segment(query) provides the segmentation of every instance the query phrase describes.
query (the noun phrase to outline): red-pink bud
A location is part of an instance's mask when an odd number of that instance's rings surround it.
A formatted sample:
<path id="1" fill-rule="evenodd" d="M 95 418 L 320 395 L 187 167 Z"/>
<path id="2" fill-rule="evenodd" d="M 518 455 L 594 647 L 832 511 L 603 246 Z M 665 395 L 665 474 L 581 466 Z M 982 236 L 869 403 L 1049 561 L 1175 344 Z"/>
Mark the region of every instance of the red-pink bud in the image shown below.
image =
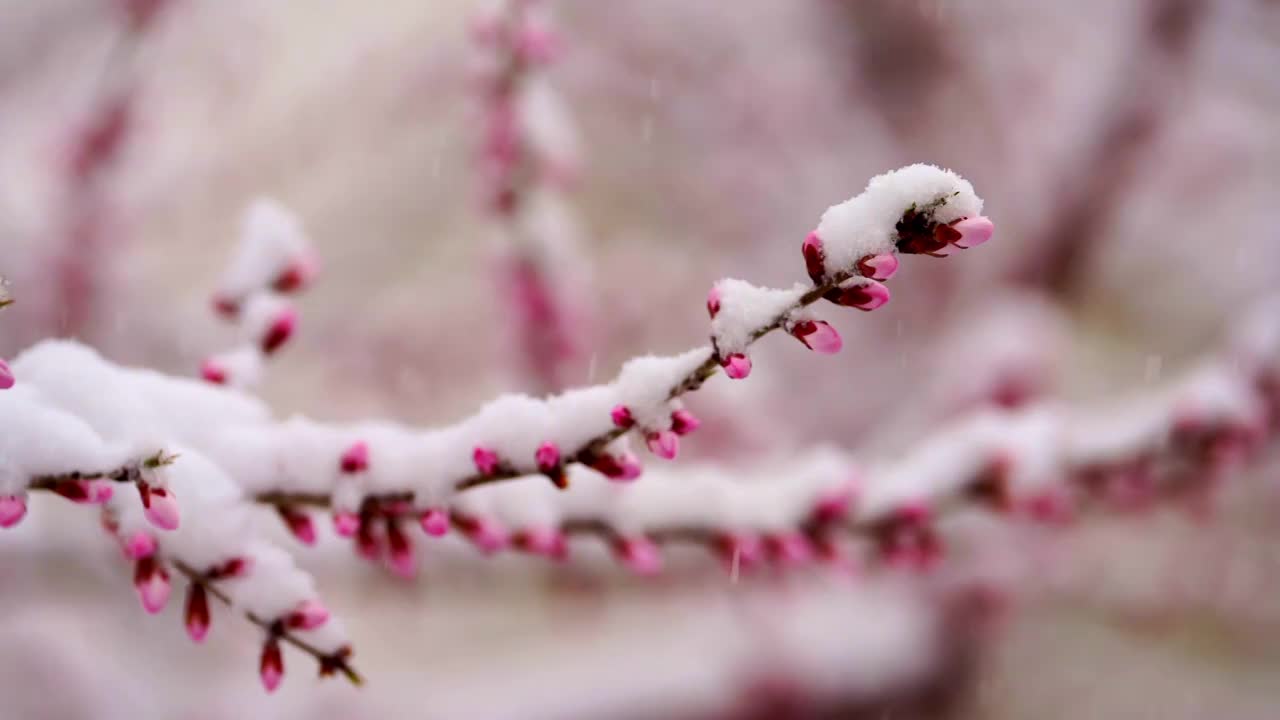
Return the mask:
<path id="1" fill-rule="evenodd" d="M 292 335 L 296 328 L 298 320 L 298 312 L 292 307 L 284 307 L 272 321 L 261 340 L 261 348 L 264 353 L 271 354 L 286 342 Z"/>
<path id="2" fill-rule="evenodd" d="M 260 675 L 264 688 L 269 692 L 274 692 L 279 686 L 282 680 L 284 672 L 283 659 L 278 639 L 273 634 L 267 640 L 264 645 L 260 660 Z"/>
<path id="3" fill-rule="evenodd" d="M 561 455 L 557 444 L 552 441 L 548 441 L 541 444 L 535 451 L 535 461 L 539 471 L 545 473 L 553 471 L 557 469 L 560 463 Z"/>
<path id="4" fill-rule="evenodd" d="M 138 560 L 135 565 L 134 583 L 140 600 L 145 610 L 149 613 L 155 614 L 162 610 L 167 602 L 171 589 L 168 574 L 164 567 L 152 555 Z"/>
<path id="5" fill-rule="evenodd" d="M 811 515 L 814 522 L 821 523 L 830 523 L 839 521 L 846 517 L 856 495 L 856 483 L 852 480 L 822 491 L 815 502 Z"/>
<path id="6" fill-rule="evenodd" d="M 335 533 L 341 537 L 348 538 L 353 537 L 356 533 L 360 524 L 360 518 L 358 514 L 350 511 L 336 511 L 333 515 L 333 522 Z"/>
<path id="7" fill-rule="evenodd" d="M 0 528 L 9 528 L 14 526 L 22 520 L 27 511 L 27 506 L 25 497 L 18 495 L 11 495 L 7 496 L 0 496 Z"/>
<path id="8" fill-rule="evenodd" d="M 103 479 L 96 479 L 88 481 L 88 501 L 92 504 L 105 504 L 114 496 L 114 482 Z M 175 529 L 177 520 L 175 518 L 173 527 L 165 527 L 162 529 Z"/>
<path id="9" fill-rule="evenodd" d="M 366 517 L 361 519 L 356 535 L 356 549 L 360 556 L 370 561 L 376 561 L 381 557 L 384 543 L 376 531 L 376 519 L 372 517 Z"/>
<path id="10" fill-rule="evenodd" d="M 860 274 L 872 280 L 883 281 L 890 279 L 897 271 L 899 267 L 899 261 L 894 253 L 885 253 L 865 257 L 858 261 L 857 268 Z"/>
<path id="11" fill-rule="evenodd" d="M 697 430 L 701 426 L 701 421 L 689 411 L 682 409 L 673 411 L 670 416 L 671 424 L 671 430 L 676 434 L 682 436 L 690 434 Z"/>
<path id="12" fill-rule="evenodd" d="M 202 362 L 200 369 L 200 374 L 203 379 L 211 383 L 220 385 L 226 384 L 229 378 L 229 374 L 227 368 L 220 362 L 212 357 Z"/>
<path id="13" fill-rule="evenodd" d="M 123 544 L 123 548 L 126 556 L 130 559 L 136 560 L 153 555 L 157 548 L 157 543 L 155 538 L 150 533 L 140 530 L 135 532 L 126 539 Z"/>
<path id="14" fill-rule="evenodd" d="M 802 244 L 802 253 L 805 261 L 807 273 L 815 284 L 822 284 L 826 278 L 825 255 L 822 239 L 815 232 L 809 234 Z"/>
<path id="15" fill-rule="evenodd" d="M 277 511 L 292 534 L 302 543 L 309 546 L 315 544 L 317 537 L 314 525 L 311 518 L 307 513 L 298 511 L 286 506 L 278 506 Z"/>
<path id="16" fill-rule="evenodd" d="M 642 466 L 634 455 L 627 453 L 620 455 L 614 455 L 606 452 L 598 455 L 592 462 L 590 466 L 611 480 L 622 482 L 634 480 L 640 476 L 643 470 Z"/>
<path id="17" fill-rule="evenodd" d="M 114 492 L 113 484 L 106 480 L 91 480 L 78 478 L 57 482 L 53 488 L 54 492 L 71 501 L 84 504 L 102 504 L 110 500 Z"/>
<path id="18" fill-rule="evenodd" d="M 448 513 L 444 509 L 438 508 L 430 508 L 423 512 L 420 519 L 421 527 L 426 534 L 437 537 L 445 535 L 449 528 L 450 523 Z"/>
<path id="19" fill-rule="evenodd" d="M 407 534 L 403 532 L 398 521 L 393 519 L 388 519 L 386 524 L 389 553 L 388 558 L 388 565 L 393 572 L 403 578 L 412 578 L 416 571 L 416 564 L 414 558 L 414 547 L 412 541 Z"/>
<path id="20" fill-rule="evenodd" d="M 179 525 L 180 520 L 178 505 L 173 495 L 165 488 L 151 486 L 144 482 L 139 482 L 138 487 L 144 510 L 145 517 L 152 525 L 165 530 L 175 530 Z"/>
<path id="21" fill-rule="evenodd" d="M 340 468 L 343 473 L 351 474 L 363 472 L 369 467 L 369 450 L 366 441 L 357 441 L 350 446 L 342 455 L 340 459 Z"/>
<path id="22" fill-rule="evenodd" d="M 890 293 L 887 287 L 875 281 L 869 281 L 862 284 L 857 284 L 837 290 L 835 300 L 838 304 L 859 309 L 865 311 L 875 310 L 888 302 L 890 298 Z"/>
<path id="23" fill-rule="evenodd" d="M 564 559 L 567 555 L 568 550 L 567 541 L 563 533 L 556 528 L 542 527 L 533 527 L 523 529 L 515 534 L 513 541 L 516 547 L 531 554 L 543 556 L 554 559 Z"/>
<path id="24" fill-rule="evenodd" d="M 722 358 L 719 362 L 725 370 L 727 376 L 732 379 L 744 379 L 750 374 L 752 367 L 751 360 L 745 355 L 741 353 L 733 353 L 726 358 Z"/>
<path id="25" fill-rule="evenodd" d="M 954 245 L 962 249 L 966 249 L 978 246 L 990 240 L 994 231 L 994 226 L 991 220 L 983 215 L 961 220 L 950 226 L 959 233 L 959 237 L 953 241 Z"/>
<path id="26" fill-rule="evenodd" d="M 812 560 L 814 555 L 814 549 L 812 544 L 806 536 L 800 533 L 784 532 L 765 536 L 765 546 L 773 560 L 782 564 L 791 565 L 803 564 Z"/>
<path id="27" fill-rule="evenodd" d="M 285 624 L 289 629 L 308 630 L 313 630 L 323 625 L 329 620 L 330 614 L 326 607 L 317 599 L 309 599 L 303 601 L 291 612 L 284 619 Z"/>
<path id="28" fill-rule="evenodd" d="M 214 309 L 217 314 L 225 318 L 231 319 L 236 317 L 240 311 L 240 303 L 235 299 L 223 296 L 214 296 L 212 303 Z"/>
<path id="29" fill-rule="evenodd" d="M 507 530 L 495 521 L 483 518 L 469 517 L 462 520 L 461 528 L 466 537 L 484 553 L 489 554 L 507 547 L 510 543 L 510 538 Z"/>
<path id="30" fill-rule="evenodd" d="M 634 419 L 630 411 L 625 405 L 619 404 L 614 407 L 611 411 L 611 420 L 616 427 L 626 429 L 634 426 Z"/>
<path id="31" fill-rule="evenodd" d="M 253 562 L 251 558 L 245 557 L 234 557 L 219 565 L 214 567 L 209 570 L 208 575 L 209 579 L 214 580 L 243 577 L 248 576 L 253 566 Z"/>
<path id="32" fill-rule="evenodd" d="M 205 587 L 202 583 L 194 582 L 188 586 L 185 608 L 184 621 L 187 632 L 193 641 L 197 643 L 202 643 L 206 637 L 211 623 L 210 611 Z"/>
<path id="33" fill-rule="evenodd" d="M 650 452 L 664 459 L 670 460 L 676 457 L 679 447 L 679 436 L 671 430 L 653 431 L 646 434 L 646 444 Z"/>
<path id="34" fill-rule="evenodd" d="M 272 287 L 278 292 L 289 293 L 300 291 L 310 284 L 313 279 L 318 275 L 320 268 L 319 258 L 309 253 L 291 260 L 272 283 Z"/>
<path id="35" fill-rule="evenodd" d="M 1061 525 L 1069 523 L 1074 519 L 1074 512 L 1070 498 L 1064 493 L 1058 490 L 1052 489 L 1034 494 L 1026 498 L 1022 504 L 1023 511 L 1034 521 L 1052 525 Z"/>
<path id="36" fill-rule="evenodd" d="M 711 319 L 715 319 L 721 308 L 721 294 L 719 286 L 715 285 L 709 290 L 706 302 L 706 308 Z"/>
<path id="37" fill-rule="evenodd" d="M 483 475 L 491 475 L 496 472 L 499 464 L 499 459 L 496 452 L 485 447 L 477 446 L 473 452 L 473 461 L 478 472 Z"/>
<path id="38" fill-rule="evenodd" d="M 842 339 L 836 330 L 830 325 L 824 321 L 815 321 L 806 320 L 795 323 L 788 332 L 811 350 L 825 354 L 833 354 L 839 352 L 842 348 Z"/>
<path id="39" fill-rule="evenodd" d="M 10 389 L 15 383 L 15 378 L 10 367 L 4 359 L 0 357 L 0 390 Z"/>
<path id="40" fill-rule="evenodd" d="M 631 571 L 640 575 L 652 575 L 662 571 L 662 558 L 659 547 L 647 537 L 640 536 L 630 538 L 625 538 L 617 540 L 614 545 L 615 552 L 619 560 Z"/>

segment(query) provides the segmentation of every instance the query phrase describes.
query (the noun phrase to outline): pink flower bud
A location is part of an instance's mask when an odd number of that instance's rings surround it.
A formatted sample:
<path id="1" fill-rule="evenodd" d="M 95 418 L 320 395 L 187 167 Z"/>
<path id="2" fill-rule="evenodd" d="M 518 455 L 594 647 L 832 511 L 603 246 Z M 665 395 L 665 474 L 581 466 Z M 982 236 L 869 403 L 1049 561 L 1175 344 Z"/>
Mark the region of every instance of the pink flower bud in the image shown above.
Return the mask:
<path id="1" fill-rule="evenodd" d="M 366 517 L 361 520 L 356 533 L 356 549 L 359 555 L 369 561 L 376 561 L 381 557 L 383 550 L 383 542 L 377 531 L 375 517 Z"/>
<path id="2" fill-rule="evenodd" d="M 697 430 L 701 426 L 701 421 L 689 411 L 682 409 L 674 411 L 670 416 L 671 424 L 671 430 L 676 434 L 682 436 L 690 434 Z"/>
<path id="3" fill-rule="evenodd" d="M 548 473 L 557 469 L 560 463 L 561 455 L 557 444 L 552 441 L 547 441 L 540 445 L 535 452 L 535 462 L 540 472 Z"/>
<path id="4" fill-rule="evenodd" d="M 721 294 L 718 284 L 709 290 L 706 302 L 706 308 L 711 319 L 715 319 L 721 308 Z"/>
<path id="5" fill-rule="evenodd" d="M 507 547 L 510 543 L 509 533 L 498 523 L 489 519 L 474 517 L 466 517 L 460 519 L 460 528 L 466 537 L 479 549 L 487 555 Z"/>
<path id="6" fill-rule="evenodd" d="M 826 278 L 825 259 L 825 252 L 821 238 L 815 232 L 809 234 L 802 244 L 802 252 L 805 262 L 807 273 L 815 284 L 822 284 Z"/>
<path id="7" fill-rule="evenodd" d="M 567 557 L 568 547 L 566 539 L 562 532 L 555 528 L 541 527 L 533 527 L 520 530 L 513 539 L 515 546 L 531 554 L 543 556 L 554 559 L 563 559 Z"/>
<path id="8" fill-rule="evenodd" d="M 27 511 L 27 506 L 25 497 L 18 495 L 11 495 L 7 496 L 0 496 L 0 528 L 9 528 L 14 526 L 22 520 Z"/>
<path id="9" fill-rule="evenodd" d="M 628 453 L 618 456 L 606 452 L 599 455 L 591 462 L 590 467 L 604 475 L 611 480 L 622 482 L 630 481 L 639 477 L 643 470 L 643 468 L 633 454 Z"/>
<path id="10" fill-rule="evenodd" d="M 403 578 L 412 578 L 416 571 L 416 565 L 414 557 L 414 549 L 412 541 L 401 529 L 398 521 L 389 518 L 386 526 L 389 551 L 388 558 L 388 565 L 394 573 Z"/>
<path id="11" fill-rule="evenodd" d="M 932 512 L 926 504 L 917 502 L 901 506 L 877 531 L 880 553 L 888 565 L 908 569 L 925 570 L 931 567 L 941 558 L 943 546 L 940 538 L 931 524 Z"/>
<path id="12" fill-rule="evenodd" d="M 215 295 L 212 301 L 213 308 L 218 315 L 228 319 L 233 319 L 240 313 L 240 304 L 237 300 L 228 297 Z"/>
<path id="13" fill-rule="evenodd" d="M 635 573 L 641 575 L 652 575 L 662 571 L 662 558 L 659 547 L 647 537 L 638 537 L 619 539 L 614 546 L 615 552 L 622 564 Z"/>
<path id="14" fill-rule="evenodd" d="M 799 533 L 785 532 L 766 536 L 765 541 L 766 548 L 774 561 L 786 565 L 796 565 L 806 563 L 812 560 L 814 556 L 814 549 L 812 544 L 806 536 Z"/>
<path id="15" fill-rule="evenodd" d="M 221 385 L 226 384 L 229 378 L 229 374 L 227 369 L 224 365 L 214 358 L 210 358 L 205 360 L 201 365 L 200 370 L 200 374 L 203 379 L 211 383 Z"/>
<path id="16" fill-rule="evenodd" d="M 138 560 L 135 565 L 134 584 L 140 600 L 145 610 L 152 614 L 158 613 L 166 605 L 171 589 L 168 574 L 164 567 L 151 555 Z"/>
<path id="17" fill-rule="evenodd" d="M 197 643 L 202 643 L 206 637 L 211 623 L 210 611 L 205 587 L 202 583 L 194 582 L 188 586 L 184 616 L 184 623 L 187 631 L 192 640 Z"/>
<path id="18" fill-rule="evenodd" d="M 144 515 L 151 524 L 161 529 L 168 530 L 173 530 L 177 528 L 180 522 L 178 505 L 175 498 L 164 488 L 151 486 L 144 482 L 139 482 L 138 487 L 144 509 Z"/>
<path id="19" fill-rule="evenodd" d="M 284 307 L 272 321 L 262 338 L 260 343 L 263 353 L 270 354 L 281 346 L 292 336 L 298 321 L 298 312 L 292 307 Z"/>
<path id="20" fill-rule="evenodd" d="M 1070 498 L 1063 492 L 1057 489 L 1049 489 L 1029 496 L 1022 502 L 1022 511 L 1034 521 L 1050 525 L 1064 525 L 1070 523 L 1074 518 L 1074 511 Z"/>
<path id="21" fill-rule="evenodd" d="M 284 672 L 283 659 L 278 639 L 273 634 L 267 640 L 264 645 L 260 660 L 260 675 L 264 688 L 269 692 L 274 692 L 279 686 L 282 680 Z"/>
<path id="22" fill-rule="evenodd" d="M 814 505 L 811 515 L 813 521 L 820 523 L 831 523 L 839 521 L 846 517 L 856 495 L 856 484 L 851 481 L 835 487 L 827 489 L 820 493 Z"/>
<path id="23" fill-rule="evenodd" d="M 92 504 L 105 504 L 114 496 L 114 482 L 103 479 L 96 479 L 88 481 L 88 502 Z M 176 518 L 174 522 L 174 527 L 176 527 Z M 163 528 L 166 529 L 174 529 L 172 528 Z"/>
<path id="24" fill-rule="evenodd" d="M 989 241 L 994 231 L 994 226 L 991 220 L 983 215 L 964 219 L 950 226 L 959 233 L 959 238 L 953 241 L 954 245 L 963 249 L 975 247 Z"/>
<path id="25" fill-rule="evenodd" d="M 744 379 L 750 374 L 752 367 L 751 360 L 745 355 L 741 353 L 733 353 L 726 358 L 722 358 L 719 362 L 725 370 L 727 376 L 732 379 Z"/>
<path id="26" fill-rule="evenodd" d="M 326 607 L 317 599 L 309 599 L 303 601 L 291 612 L 284 619 L 285 624 L 289 629 L 308 630 L 313 630 L 323 625 L 329 620 L 330 614 Z"/>
<path id="27" fill-rule="evenodd" d="M 670 460 L 676 457 L 679 447 L 679 436 L 671 430 L 653 431 L 646 434 L 646 444 L 650 452 L 664 459 Z"/>
<path id="28" fill-rule="evenodd" d="M 449 515 L 444 509 L 438 508 L 430 508 L 423 512 L 420 519 L 421 527 L 426 534 L 437 537 L 445 535 L 449 528 L 450 524 Z"/>
<path id="29" fill-rule="evenodd" d="M 897 271 L 899 267 L 899 261 L 894 253 L 885 253 L 865 257 L 858 261 L 857 268 L 861 275 L 872 280 L 883 281 L 890 279 Z"/>
<path id="30" fill-rule="evenodd" d="M 362 472 L 368 469 L 369 463 L 369 451 L 367 443 L 363 441 L 357 441 L 350 446 L 342 455 L 340 461 L 340 468 L 343 473 L 352 474 Z"/>
<path id="31" fill-rule="evenodd" d="M 135 532 L 126 539 L 123 546 L 126 557 L 130 559 L 136 560 L 153 555 L 157 548 L 157 543 L 155 537 L 145 531 L 140 530 Z"/>
<path id="32" fill-rule="evenodd" d="M 336 511 L 333 515 L 333 522 L 335 533 L 341 537 L 347 538 L 354 537 L 359 527 L 361 521 L 358 514 L 350 511 Z"/>
<path id="33" fill-rule="evenodd" d="M 632 427 L 634 424 L 634 420 L 630 411 L 625 405 L 618 404 L 611 411 L 611 417 L 613 424 L 617 427 L 625 429 Z"/>
<path id="34" fill-rule="evenodd" d="M 272 286 L 275 291 L 282 293 L 292 293 L 302 290 L 311 283 L 318 274 L 320 269 L 319 259 L 313 254 L 307 253 L 293 259 L 289 263 L 274 280 Z"/>
<path id="35" fill-rule="evenodd" d="M 7 362 L 2 358 L 0 358 L 0 390 L 10 389 L 15 383 L 15 378 Z"/>
<path id="36" fill-rule="evenodd" d="M 298 511 L 292 508 L 284 506 L 278 506 L 277 511 L 292 534 L 302 543 L 309 546 L 314 545 L 317 539 L 316 531 L 311 518 L 307 513 Z"/>
<path id="37" fill-rule="evenodd" d="M 853 285 L 837 290 L 834 300 L 838 304 L 859 309 L 865 311 L 875 310 L 888 302 L 890 298 L 890 293 L 887 287 L 875 281 L 870 281 L 866 283 Z"/>
<path id="38" fill-rule="evenodd" d="M 491 475 L 496 472 L 499 464 L 499 459 L 496 452 L 485 447 L 477 446 L 473 452 L 473 461 L 478 472 L 483 475 Z"/>
<path id="39" fill-rule="evenodd" d="M 840 351 L 843 345 L 841 337 L 833 327 L 824 321 L 815 321 L 806 320 L 795 323 L 789 332 L 811 350 L 825 354 L 834 354 Z"/>
<path id="40" fill-rule="evenodd" d="M 211 580 L 217 580 L 249 576 L 253 563 L 249 557 L 234 557 L 212 568 L 208 572 L 208 578 Z"/>

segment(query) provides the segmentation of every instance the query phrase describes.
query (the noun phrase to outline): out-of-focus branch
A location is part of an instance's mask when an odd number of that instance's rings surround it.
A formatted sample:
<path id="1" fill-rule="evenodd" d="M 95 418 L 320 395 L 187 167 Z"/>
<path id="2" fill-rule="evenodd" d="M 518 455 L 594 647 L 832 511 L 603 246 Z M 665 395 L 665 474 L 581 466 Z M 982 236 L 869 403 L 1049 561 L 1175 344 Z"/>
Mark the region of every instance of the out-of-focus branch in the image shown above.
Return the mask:
<path id="1" fill-rule="evenodd" d="M 1041 233 L 1027 246 L 1033 250 L 1022 266 L 1014 269 L 1015 280 L 1044 287 L 1067 300 L 1073 299 L 1095 247 L 1111 224 L 1135 180 L 1153 142 L 1175 112 L 1179 88 L 1187 73 L 1199 26 L 1203 25 L 1210 4 L 1204 0 L 1148 0 L 1145 18 L 1131 47 L 1129 60 L 1113 84 L 1093 138 L 1082 152 L 1072 153 L 1072 161 L 1052 187 L 1060 201 L 1044 216 Z"/>
<path id="2" fill-rule="evenodd" d="M 506 0 L 494 11 L 477 19 L 474 36 L 486 55 L 480 85 L 484 139 L 478 163 L 483 179 L 484 205 L 500 235 L 497 282 L 515 347 L 503 356 L 512 358 L 537 394 L 562 390 L 570 364 L 582 354 L 583 307 L 571 298 L 582 282 L 577 268 L 564 267 L 577 251 L 576 221 L 561 198 L 579 174 L 576 130 L 561 100 L 547 82 L 543 68 L 562 55 L 562 41 L 552 27 L 542 0 Z"/>

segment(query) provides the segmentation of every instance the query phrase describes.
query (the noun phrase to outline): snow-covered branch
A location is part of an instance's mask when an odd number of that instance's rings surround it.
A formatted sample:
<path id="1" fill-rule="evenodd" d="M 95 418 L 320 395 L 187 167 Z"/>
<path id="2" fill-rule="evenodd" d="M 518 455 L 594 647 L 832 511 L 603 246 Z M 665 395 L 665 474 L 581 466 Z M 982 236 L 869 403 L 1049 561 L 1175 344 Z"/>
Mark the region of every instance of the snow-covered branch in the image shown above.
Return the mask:
<path id="1" fill-rule="evenodd" d="M 260 382 L 264 358 L 275 352 L 293 335 L 298 319 L 298 311 L 285 295 L 298 292 L 309 286 L 319 271 L 319 260 L 298 219 L 278 202 L 260 197 L 245 210 L 240 242 L 214 296 L 213 305 L 220 316 L 236 324 L 239 337 L 236 347 L 207 358 L 201 366 L 201 377 L 213 383 L 248 388 Z"/>
<path id="2" fill-rule="evenodd" d="M 194 448 L 172 443 L 157 451 L 152 440 L 184 413 L 185 399 L 201 392 L 202 382 L 174 381 L 149 371 L 120 371 L 132 380 L 103 372 L 98 355 L 70 342 L 50 342 L 34 347 L 14 362 L 30 379 L 0 397 L 0 525 L 11 528 L 25 517 L 29 491 L 49 491 L 78 503 L 102 506 L 102 525 L 120 545 L 123 555 L 134 563 L 134 583 L 144 609 L 155 614 L 165 606 L 171 591 L 171 569 L 190 579 L 186 621 L 193 640 L 202 641 L 209 627 L 208 594 L 229 603 L 267 631 L 262 670 L 263 682 L 270 691 L 278 685 L 282 671 L 279 642 L 287 642 L 317 657 L 323 673 L 339 671 L 355 680 L 344 630 L 319 603 L 311 576 L 299 569 L 285 550 L 257 538 L 251 527 L 253 508 L 232 478 Z M 169 417 L 156 410 L 156 399 L 173 394 Z M 235 408 L 235 399 L 227 398 L 224 408 Z"/>

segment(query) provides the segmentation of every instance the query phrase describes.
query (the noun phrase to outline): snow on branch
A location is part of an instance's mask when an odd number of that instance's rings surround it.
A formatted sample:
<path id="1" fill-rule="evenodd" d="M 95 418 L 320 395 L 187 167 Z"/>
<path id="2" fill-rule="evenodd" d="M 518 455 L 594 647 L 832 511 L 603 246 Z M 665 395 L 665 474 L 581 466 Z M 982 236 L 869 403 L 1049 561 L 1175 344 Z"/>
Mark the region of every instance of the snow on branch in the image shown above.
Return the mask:
<path id="1" fill-rule="evenodd" d="M 930 568 L 943 556 L 944 544 L 938 526 L 963 511 L 984 511 L 1038 523 L 1062 525 L 1090 508 L 1129 512 L 1149 507 L 1160 497 L 1186 500 L 1193 511 L 1201 511 L 1208 494 L 1241 461 L 1254 455 L 1279 427 L 1268 419 L 1268 398 L 1256 375 L 1236 372 L 1228 361 L 1205 364 L 1167 387 L 1100 407 L 1068 407 L 1046 401 L 1017 410 L 996 409 L 975 414 L 937 430 L 899 459 L 861 466 L 844 453 L 824 448 L 779 464 L 736 469 L 705 467 L 650 473 L 642 484 L 617 487 L 587 469 L 576 469 L 566 493 L 529 479 L 461 494 L 452 507 L 452 525 L 487 551 L 509 548 L 555 559 L 567 558 L 571 536 L 593 536 L 605 541 L 624 566 L 646 575 L 661 570 L 663 544 L 702 546 L 735 573 L 765 564 L 790 565 L 815 561 L 849 570 L 871 562 L 916 569 Z"/>

